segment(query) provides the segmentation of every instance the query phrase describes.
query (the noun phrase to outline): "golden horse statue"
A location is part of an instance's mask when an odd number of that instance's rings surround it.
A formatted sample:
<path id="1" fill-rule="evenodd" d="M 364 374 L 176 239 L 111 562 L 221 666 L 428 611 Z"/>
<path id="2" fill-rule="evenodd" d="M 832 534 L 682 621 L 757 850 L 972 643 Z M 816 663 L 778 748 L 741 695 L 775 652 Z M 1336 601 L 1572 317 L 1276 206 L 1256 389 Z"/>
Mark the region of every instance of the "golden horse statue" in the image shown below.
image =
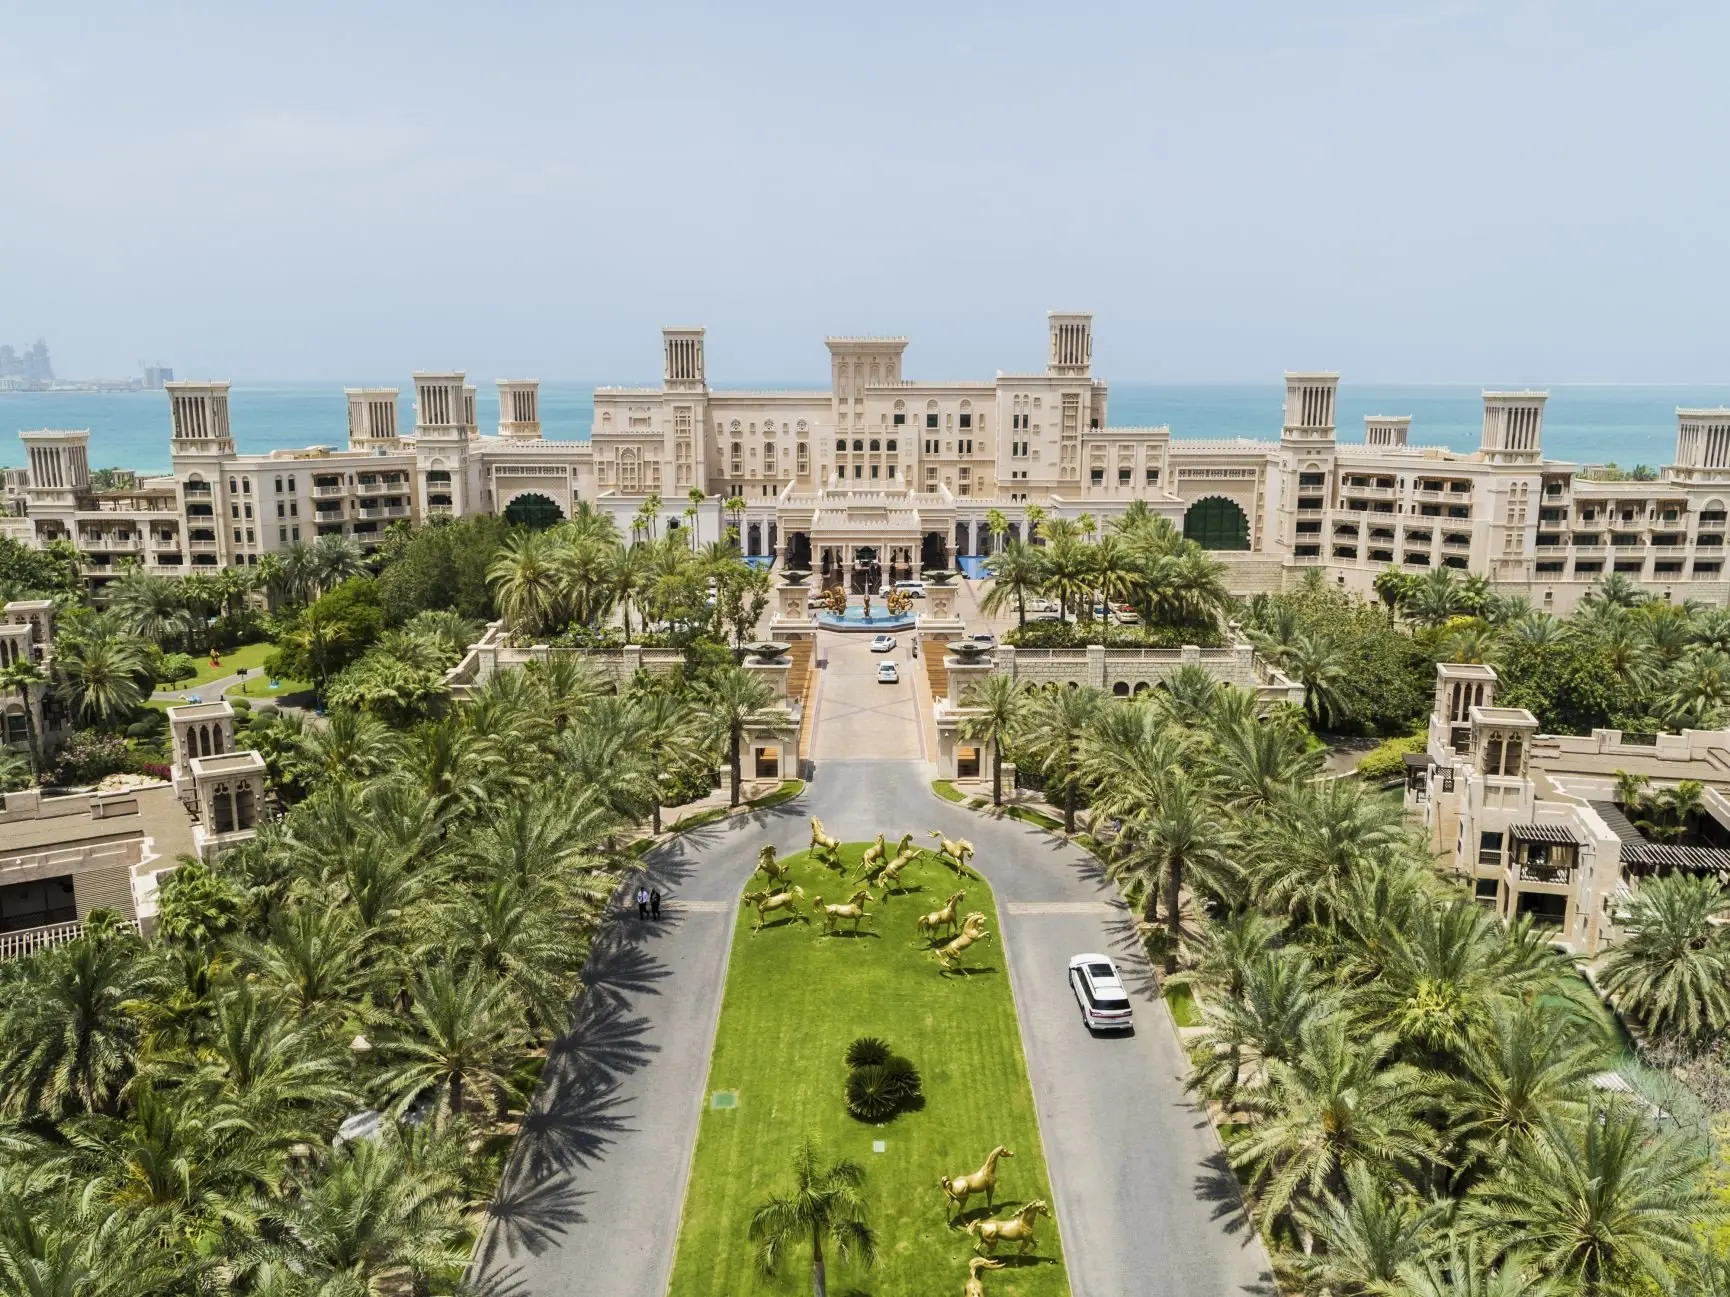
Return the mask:
<path id="1" fill-rule="evenodd" d="M 982 912 L 972 912 L 967 915 L 959 934 L 944 945 L 936 948 L 936 957 L 945 970 L 955 967 L 961 955 L 974 944 L 982 940 L 988 942 L 992 940 L 992 935 L 986 928 L 986 919 Z"/>
<path id="2" fill-rule="evenodd" d="M 879 832 L 876 836 L 875 841 L 866 848 L 862 856 L 860 872 L 861 876 L 871 873 L 874 867 L 880 866 L 886 858 L 887 850 L 884 833 Z"/>
<path id="3" fill-rule="evenodd" d="M 825 920 L 825 935 L 832 935 L 838 922 L 849 919 L 853 921 L 853 931 L 857 933 L 861 921 L 868 916 L 864 908 L 865 903 L 877 900 L 865 888 L 856 891 L 845 905 L 823 905 L 821 896 L 814 897 L 812 901 L 813 914 L 822 912 Z"/>
<path id="4" fill-rule="evenodd" d="M 839 848 L 841 840 L 828 834 L 820 818 L 813 816 L 811 820 L 811 838 L 809 848 L 810 853 L 821 862 L 833 868 L 840 866 Z"/>
<path id="5" fill-rule="evenodd" d="M 983 1281 L 978 1277 L 981 1270 L 1004 1268 L 1006 1262 L 975 1256 L 968 1261 L 968 1279 L 964 1287 L 963 1297 L 985 1297 Z"/>
<path id="6" fill-rule="evenodd" d="M 990 1151 L 982 1167 L 974 1173 L 940 1177 L 940 1186 L 952 1205 L 951 1219 L 965 1208 L 969 1197 L 975 1194 L 984 1194 L 989 1209 L 995 1191 L 997 1176 L 997 1163 L 1000 1158 L 1011 1158 L 1015 1155 L 1005 1146 L 999 1145 Z"/>
<path id="7" fill-rule="evenodd" d="M 974 853 L 975 849 L 969 840 L 963 839 L 952 840 L 945 837 L 941 831 L 933 830 L 928 834 L 939 841 L 938 855 L 954 869 L 958 876 L 978 878 L 977 874 L 968 868 L 968 860 Z"/>
<path id="8" fill-rule="evenodd" d="M 757 908 L 758 918 L 752 933 L 761 932 L 768 913 L 785 909 L 791 911 L 791 916 L 809 924 L 810 919 L 798 910 L 797 903 L 805 898 L 802 888 L 794 884 L 789 890 L 776 893 L 768 890 L 761 890 L 745 893 L 742 898 L 744 902 Z"/>
<path id="9" fill-rule="evenodd" d="M 762 873 L 771 887 L 782 884 L 791 884 L 791 867 L 777 861 L 775 851 L 772 845 L 764 845 L 759 852 L 757 867 L 753 874 Z"/>
<path id="10" fill-rule="evenodd" d="M 887 896 L 887 888 L 892 884 L 899 886 L 900 874 L 923 853 L 921 848 L 909 847 L 898 852 L 896 856 L 879 870 L 874 880 L 875 884 L 884 889 Z"/>
<path id="11" fill-rule="evenodd" d="M 916 923 L 918 935 L 935 937 L 941 928 L 952 933 L 959 927 L 959 915 L 958 906 L 965 897 L 965 891 L 958 891 L 948 897 L 946 905 L 940 909 L 922 916 Z"/>
<path id="12" fill-rule="evenodd" d="M 976 1238 L 975 1251 L 982 1247 L 991 1254 L 998 1243 L 1019 1243 L 1018 1255 L 1023 1255 L 1035 1247 L 1034 1226 L 1038 1216 L 1052 1217 L 1051 1209 L 1043 1200 L 1036 1199 L 1027 1203 L 1008 1220 L 978 1220 L 969 1222 L 965 1229 Z"/>

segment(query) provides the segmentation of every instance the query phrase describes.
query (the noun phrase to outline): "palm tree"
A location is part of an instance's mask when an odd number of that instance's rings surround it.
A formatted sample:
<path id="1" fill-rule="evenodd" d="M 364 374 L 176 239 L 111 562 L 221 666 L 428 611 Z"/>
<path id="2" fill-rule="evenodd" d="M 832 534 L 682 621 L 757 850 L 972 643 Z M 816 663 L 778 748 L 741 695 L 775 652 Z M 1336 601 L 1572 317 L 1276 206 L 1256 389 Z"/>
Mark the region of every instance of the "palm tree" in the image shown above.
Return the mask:
<path id="1" fill-rule="evenodd" d="M 1264 946 L 1257 951 L 1235 950 L 1234 968 L 1221 968 L 1216 957 L 1211 967 L 1199 964 L 1195 979 L 1208 967 L 1208 975 L 1224 978 L 1223 995 L 1203 1001 L 1203 1031 L 1191 1047 L 1193 1071 L 1185 1086 L 1232 1107 L 1247 1067 L 1259 1075 L 1265 1085 L 1268 1061 L 1290 1060 L 1301 1041 L 1304 1027 L 1331 1014 L 1336 1006 L 1309 957 L 1289 948 Z M 1267 937 L 1255 924 L 1238 930 Z M 1237 982 L 1237 994 L 1231 994 L 1231 982 Z"/>
<path id="2" fill-rule="evenodd" d="M 1466 1239 L 1463 1244 L 1457 1241 L 1446 1253 L 1438 1253 L 1400 1266 L 1399 1275 L 1401 1297 L 1561 1297 L 1561 1292 L 1549 1278 L 1540 1276 L 1529 1269 L 1525 1256 L 1518 1252 L 1506 1254 L 1498 1267 L 1474 1239 Z"/>
<path id="3" fill-rule="evenodd" d="M 31 687 L 42 683 L 46 678 L 40 665 L 26 657 L 20 657 L 0 669 L 0 689 L 17 696 L 21 704 L 25 723 L 28 757 L 31 775 L 40 774 L 41 751 L 31 696 Z"/>
<path id="4" fill-rule="evenodd" d="M 1440 627 L 1461 610 L 1459 589 L 1449 568 L 1437 568 L 1424 576 L 1405 600 L 1406 615 L 1416 624 L 1430 628 Z"/>
<path id="5" fill-rule="evenodd" d="M 1350 717 L 1350 707 L 1341 690 L 1350 677 L 1341 659 L 1339 643 L 1326 633 L 1300 632 L 1290 645 L 1282 665 L 1305 686 L 1304 708 L 1313 725 L 1320 730 Z"/>
<path id="6" fill-rule="evenodd" d="M 1059 602 L 1060 621 L 1073 606 L 1078 619 L 1090 599 L 1093 587 L 1092 564 L 1089 545 L 1073 536 L 1064 533 L 1049 539 L 1050 530 L 1070 520 L 1059 519 L 1046 523 L 1049 541 L 1044 553 L 1045 569 L 1044 591 Z"/>
<path id="7" fill-rule="evenodd" d="M 317 563 L 312 544 L 296 540 L 289 547 L 282 560 L 282 590 L 285 597 L 295 602 L 306 602 L 316 597 L 318 578 Z"/>
<path id="8" fill-rule="evenodd" d="M 180 579 L 180 596 L 184 604 L 193 636 L 208 652 L 213 647 L 211 620 L 215 610 L 221 605 L 222 589 L 215 574 L 204 572 L 195 572 Z"/>
<path id="9" fill-rule="evenodd" d="M 1585 602 L 1609 604 L 1626 608 L 1634 607 L 1643 602 L 1646 596 L 1629 576 L 1622 573 L 1609 573 L 1602 576 L 1585 597 Z"/>
<path id="10" fill-rule="evenodd" d="M 1090 686 L 1072 686 L 1037 695 L 1029 708 L 1025 728 L 1027 755 L 1033 759 L 1048 785 L 1056 781 L 1062 789 L 1065 834 L 1072 834 L 1075 829 L 1075 813 L 1079 790 L 1082 747 L 1093 721 L 1110 700 L 1101 689 Z"/>
<path id="11" fill-rule="evenodd" d="M 699 702 L 713 728 L 712 733 L 728 745 L 731 779 L 730 806 L 737 807 L 742 802 L 742 750 L 746 728 L 775 701 L 773 689 L 751 672 L 740 666 L 729 666 L 715 672 L 698 691 Z"/>
<path id="12" fill-rule="evenodd" d="M 1326 1194 L 1320 1203 L 1297 1210 L 1298 1227 L 1319 1245 L 1299 1258 L 1295 1266 L 1310 1290 L 1344 1295 L 1383 1293 L 1394 1287 L 1402 1268 L 1418 1263 L 1429 1251 L 1444 1208 L 1441 1204 L 1418 1205 L 1410 1194 L 1393 1190 L 1363 1162 L 1354 1162 L 1345 1171 L 1345 1191 L 1342 1195 Z"/>
<path id="13" fill-rule="evenodd" d="M 518 531 L 508 536 L 488 567 L 487 578 L 499 608 L 511 622 L 532 635 L 548 628 L 565 597 L 566 581 L 557 538 L 549 532 Z"/>
<path id="14" fill-rule="evenodd" d="M 425 1097 L 442 1116 L 457 1116 L 472 1102 L 493 1118 L 519 1097 L 511 1066 L 526 1041 L 519 1006 L 506 982 L 473 963 L 460 971 L 447 962 L 422 970 L 411 985 L 410 1021 L 384 1042 L 384 1053 L 396 1062 L 378 1079 L 382 1090 L 393 1096 L 392 1111 L 399 1116 Z"/>
<path id="15" fill-rule="evenodd" d="M 1349 1031 L 1340 1016 L 1305 1023 L 1291 1059 L 1268 1059 L 1266 1085 L 1244 1100 L 1258 1116 L 1251 1128 L 1228 1146 L 1231 1165 L 1247 1172 L 1256 1198 L 1255 1214 L 1265 1229 L 1293 1208 L 1320 1204 L 1326 1195 L 1338 1196 L 1346 1190 L 1346 1174 L 1355 1163 L 1376 1171 L 1399 1172 L 1425 1165 L 1434 1153 L 1434 1138 L 1421 1116 L 1429 1097 L 1414 1068 L 1389 1061 L 1393 1040 Z"/>
<path id="16" fill-rule="evenodd" d="M 53 665 L 57 686 L 82 721 L 106 723 L 131 714 L 145 695 L 139 679 L 148 672 L 139 640 L 111 635 L 65 638 L 56 646 Z"/>
<path id="17" fill-rule="evenodd" d="M 365 559 L 359 543 L 351 537 L 334 532 L 319 536 L 312 546 L 313 574 L 316 587 L 321 594 L 365 572 Z"/>
<path id="18" fill-rule="evenodd" d="M 123 575 L 108 586 L 106 592 L 109 606 L 117 612 L 130 631 L 162 645 L 183 642 L 191 626 L 179 581 L 134 570 Z"/>
<path id="19" fill-rule="evenodd" d="M 1678 665 L 1669 690 L 1662 702 L 1663 715 L 1677 726 L 1704 728 L 1717 724 L 1730 704 L 1730 654 L 1714 649 L 1704 649 L 1687 657 Z"/>
<path id="20" fill-rule="evenodd" d="M 646 692 L 632 703 L 630 721 L 635 740 L 647 760 L 648 772 L 656 790 L 651 811 L 651 830 L 658 835 L 662 827 L 662 803 L 667 785 L 685 773 L 696 773 L 702 764 L 697 758 L 703 747 L 703 717 L 686 696 L 666 690 Z"/>
<path id="21" fill-rule="evenodd" d="M 1668 1287 L 1672 1267 L 1686 1261 L 1693 1248 L 1695 1227 L 1707 1205 L 1707 1188 L 1699 1176 L 1702 1158 L 1685 1135 L 1656 1136 L 1636 1105 L 1602 1097 L 1592 1102 L 1582 1122 L 1550 1117 L 1539 1133 L 1518 1139 L 1513 1158 L 1482 1191 L 1465 1202 L 1467 1221 L 1479 1232 L 1506 1247 L 1527 1250 L 1536 1270 L 1576 1285 L 1584 1297 Z"/>
<path id="22" fill-rule="evenodd" d="M 1156 794 L 1121 832 L 1127 850 L 1113 871 L 1145 895 L 1154 894 L 1162 884 L 1165 892 L 1167 939 L 1163 970 L 1168 973 L 1176 971 L 1181 930 L 1180 898 L 1187 872 L 1193 871 L 1202 889 L 1218 893 L 1232 876 L 1235 867 L 1227 854 L 1231 838 L 1221 829 L 1221 815 L 1206 791 L 1182 766 L 1165 767 L 1151 782 Z"/>
<path id="23" fill-rule="evenodd" d="M 275 921 L 267 941 L 242 940 L 237 948 L 244 966 L 257 977 L 259 985 L 299 1021 L 324 1017 L 362 999 L 371 982 L 368 957 L 369 935 L 354 924 L 345 909 L 303 902 Z"/>
<path id="24" fill-rule="evenodd" d="M 0 1111 L 16 1119 L 38 1114 L 54 1118 L 85 1112 L 113 1113 L 121 1090 L 133 1072 L 141 1026 L 128 1005 L 145 988 L 136 939 L 120 934 L 87 934 L 67 945 L 39 954 L 19 976 L 9 981 L 5 1006 L 0 1011 Z"/>
<path id="25" fill-rule="evenodd" d="M 1026 599 L 1043 591 L 1047 577 L 1044 551 L 1022 541 L 1012 538 L 988 559 L 985 566 L 993 584 L 981 600 L 981 609 L 988 615 L 995 616 L 1013 605 L 1017 610 L 1019 626 L 1026 625 Z"/>
<path id="26" fill-rule="evenodd" d="M 1299 787 L 1257 838 L 1249 858 L 1249 871 L 1259 905 L 1274 912 L 1288 912 L 1301 922 L 1331 912 L 1342 885 L 1351 877 L 1367 870 L 1405 838 L 1401 811 L 1355 781 L 1335 780 Z"/>
<path id="27" fill-rule="evenodd" d="M 987 532 L 991 539 L 990 550 L 994 553 L 1002 548 L 1003 537 L 1008 533 L 1009 525 L 1006 515 L 998 508 L 987 509 L 986 518 Z"/>
<path id="28" fill-rule="evenodd" d="M 1721 1031 L 1730 1023 L 1730 932 L 1721 921 L 1730 916 L 1730 894 L 1711 878 L 1674 872 L 1641 881 L 1623 925 L 1624 935 L 1605 958 L 1599 976 L 1599 982 L 1620 1007 L 1658 1034 L 1696 1039 Z"/>
<path id="29" fill-rule="evenodd" d="M 328 778 L 369 779 L 385 771 L 401 756 L 401 739 L 384 721 L 362 712 L 342 710 L 327 717 L 324 724 L 308 731 L 304 740 L 304 755 Z"/>
<path id="30" fill-rule="evenodd" d="M 1010 676 L 994 673 L 972 685 L 962 697 L 961 704 L 966 711 L 961 723 L 962 736 L 970 741 L 990 744 L 992 765 L 992 797 L 994 806 L 1002 806 L 1002 753 L 1005 742 L 1014 739 L 1026 708 L 1026 694 Z"/>
<path id="31" fill-rule="evenodd" d="M 824 1166 L 814 1139 L 807 1137 L 796 1150 L 793 1161 L 794 1187 L 792 1194 L 777 1194 L 760 1203 L 751 1216 L 748 1234 L 755 1244 L 758 1266 L 766 1273 L 774 1273 L 786 1251 L 807 1243 L 811 1249 L 813 1297 L 826 1297 L 827 1289 L 824 1244 L 832 1245 L 839 1261 L 855 1258 L 868 1269 L 876 1262 L 877 1238 L 868 1221 L 867 1207 L 861 1190 L 866 1178 L 865 1167 L 845 1158 Z"/>

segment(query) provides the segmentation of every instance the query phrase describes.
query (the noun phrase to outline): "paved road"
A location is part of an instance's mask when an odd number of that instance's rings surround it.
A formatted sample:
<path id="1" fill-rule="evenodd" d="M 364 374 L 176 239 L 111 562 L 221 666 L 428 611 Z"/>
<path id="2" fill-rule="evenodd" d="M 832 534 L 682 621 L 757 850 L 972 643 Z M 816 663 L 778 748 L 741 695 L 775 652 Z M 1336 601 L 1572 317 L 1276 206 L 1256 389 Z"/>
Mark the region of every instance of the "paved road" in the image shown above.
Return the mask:
<path id="1" fill-rule="evenodd" d="M 1271 1293 L 1265 1253 L 1243 1222 L 1238 1196 L 1209 1125 L 1180 1091 L 1181 1054 L 1114 894 L 1085 854 L 1015 821 L 994 821 L 935 800 L 928 791 L 928 768 L 916 761 L 846 761 L 824 760 L 801 802 L 685 835 L 652 857 L 649 874 L 673 900 L 660 928 L 639 924 L 633 910 L 602 932 L 588 977 L 593 990 L 572 1033 L 556 1048 L 493 1212 L 481 1270 L 495 1292 L 537 1297 L 604 1293 L 611 1297 L 663 1297 L 670 1271 L 681 1201 L 698 1123 L 737 897 L 765 840 L 786 851 L 805 847 L 812 812 L 849 841 L 891 830 L 939 828 L 972 839 L 996 896 L 1075 1297 Z M 1129 1038 L 1092 1040 L 1082 1027 L 1063 975 L 1069 954 L 1104 948 L 1118 956 L 1132 985 L 1142 1026 Z"/>

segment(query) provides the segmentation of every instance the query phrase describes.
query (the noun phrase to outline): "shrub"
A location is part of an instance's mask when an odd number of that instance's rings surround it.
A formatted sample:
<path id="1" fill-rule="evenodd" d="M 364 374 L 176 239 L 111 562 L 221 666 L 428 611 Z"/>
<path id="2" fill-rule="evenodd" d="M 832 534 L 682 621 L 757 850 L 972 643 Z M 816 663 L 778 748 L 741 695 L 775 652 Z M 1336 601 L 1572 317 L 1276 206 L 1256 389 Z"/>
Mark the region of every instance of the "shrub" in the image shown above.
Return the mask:
<path id="1" fill-rule="evenodd" d="M 881 1122 L 893 1116 L 900 1105 L 894 1095 L 887 1067 L 873 1064 L 852 1069 L 847 1082 L 846 1101 L 849 1112 L 857 1119 L 870 1122 Z"/>
<path id="2" fill-rule="evenodd" d="M 60 751 L 55 771 L 55 782 L 64 785 L 78 785 L 94 783 L 125 768 L 128 760 L 128 751 L 125 740 L 119 735 L 102 733 L 91 730 L 78 730 L 72 735 Z"/>
<path id="3" fill-rule="evenodd" d="M 172 775 L 172 767 L 166 763 L 146 762 L 140 765 L 139 773 L 152 778 L 165 782 L 170 780 Z"/>
<path id="4" fill-rule="evenodd" d="M 159 683 L 172 684 L 191 678 L 196 674 L 197 667 L 193 658 L 186 654 L 177 652 L 162 654 L 154 669 L 155 678 Z"/>
<path id="5" fill-rule="evenodd" d="M 1420 752 L 1425 749 L 1427 741 L 1424 735 L 1412 735 L 1387 739 L 1362 757 L 1355 770 L 1366 781 L 1381 781 L 1403 775 L 1405 769 L 1404 754 Z"/>
<path id="6" fill-rule="evenodd" d="M 873 1037 L 861 1037 L 852 1042 L 846 1053 L 846 1063 L 851 1068 L 885 1064 L 891 1056 L 890 1048 L 883 1040 Z"/>
<path id="7" fill-rule="evenodd" d="M 895 1098 L 898 1107 L 904 1108 L 922 1098 L 922 1079 L 915 1065 L 908 1058 L 892 1054 L 883 1066 L 887 1079 L 888 1088 Z"/>

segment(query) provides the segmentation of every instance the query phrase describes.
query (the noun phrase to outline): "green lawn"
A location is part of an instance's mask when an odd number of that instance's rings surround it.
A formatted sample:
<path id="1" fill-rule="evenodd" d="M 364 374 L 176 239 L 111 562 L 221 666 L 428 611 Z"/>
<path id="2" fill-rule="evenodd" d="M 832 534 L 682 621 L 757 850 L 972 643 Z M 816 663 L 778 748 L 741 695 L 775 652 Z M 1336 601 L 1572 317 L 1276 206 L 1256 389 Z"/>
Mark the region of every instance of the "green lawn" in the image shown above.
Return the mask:
<path id="1" fill-rule="evenodd" d="M 260 674 L 265 659 L 276 648 L 273 643 L 266 641 L 242 646 L 221 654 L 221 667 L 212 667 L 207 654 L 192 654 L 197 669 L 193 677 L 171 685 L 161 684 L 156 687 L 160 690 L 192 690 L 213 680 L 235 674 L 240 667 L 249 668 L 252 675 Z"/>
<path id="2" fill-rule="evenodd" d="M 258 669 L 249 673 L 246 679 L 229 687 L 223 697 L 232 698 L 245 697 L 256 700 L 286 697 L 295 694 L 310 694 L 314 688 L 314 682 L 296 679 L 283 679 L 278 681 L 278 688 L 270 688 L 270 677 Z"/>
<path id="3" fill-rule="evenodd" d="M 1162 991 L 1178 1027 L 1193 1027 L 1202 1025 L 1202 1015 L 1189 986 L 1177 985 L 1167 985 Z"/>
<path id="4" fill-rule="evenodd" d="M 948 868 L 928 857 L 907 870 L 908 892 L 867 908 L 880 914 L 856 937 L 820 938 L 821 925 L 774 919 L 754 937 L 755 910 L 740 912 L 707 1092 L 735 1092 L 737 1107 L 704 1108 L 671 1286 L 673 1297 L 810 1292 L 809 1251 L 797 1253 L 773 1278 L 757 1273 L 746 1231 L 752 1210 L 765 1196 L 789 1189 L 788 1162 L 799 1137 L 813 1132 L 827 1153 L 859 1160 L 869 1172 L 865 1191 L 880 1242 L 880 1263 L 874 1271 L 830 1264 L 829 1289 L 838 1296 L 960 1292 L 974 1240 L 946 1223 L 948 1208 L 938 1177 L 977 1170 L 990 1149 L 1001 1142 L 1015 1155 L 1000 1162 L 995 1212 L 973 1199 L 966 1217 L 1007 1217 L 1004 1207 L 1051 1196 L 990 889 L 976 879 L 957 884 Z M 845 1048 L 858 1035 L 877 1035 L 914 1062 L 924 1078 L 925 1104 L 878 1127 L 857 1122 L 844 1108 Z M 938 908 L 959 885 L 967 894 L 961 910 L 984 912 L 994 941 L 975 945 L 962 959 L 968 975 L 945 976 L 914 931 L 917 916 Z M 1068 1292 L 1056 1221 L 1040 1219 L 1035 1254 L 984 1276 L 990 1297 L 1057 1297 Z M 808 897 L 844 902 L 864 844 L 848 844 L 846 881 L 801 853 L 788 859 Z"/>

